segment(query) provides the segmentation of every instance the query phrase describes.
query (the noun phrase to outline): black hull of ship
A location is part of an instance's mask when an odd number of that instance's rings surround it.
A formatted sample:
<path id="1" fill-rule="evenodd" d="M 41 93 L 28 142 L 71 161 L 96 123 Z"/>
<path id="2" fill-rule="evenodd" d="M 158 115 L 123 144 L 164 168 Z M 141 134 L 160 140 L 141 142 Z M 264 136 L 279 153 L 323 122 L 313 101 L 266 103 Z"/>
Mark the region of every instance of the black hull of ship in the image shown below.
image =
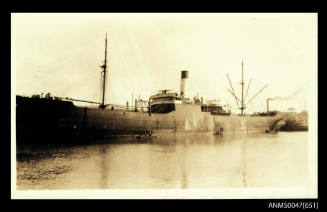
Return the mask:
<path id="1" fill-rule="evenodd" d="M 33 98 L 17 96 L 16 101 L 16 140 L 18 145 L 32 143 L 44 144 L 49 143 L 62 143 L 67 144 L 93 141 L 96 138 L 108 138 L 120 136 L 135 136 L 165 133 L 210 132 L 214 133 L 218 131 L 225 135 L 233 135 L 243 133 L 264 133 L 279 117 L 243 117 L 235 115 L 213 115 L 208 112 L 202 112 L 200 106 L 188 104 L 184 105 L 180 104 L 174 106 L 174 111 L 165 114 L 157 113 L 151 113 L 109 108 L 103 109 L 96 108 L 75 106 L 72 102 L 42 98 Z"/>

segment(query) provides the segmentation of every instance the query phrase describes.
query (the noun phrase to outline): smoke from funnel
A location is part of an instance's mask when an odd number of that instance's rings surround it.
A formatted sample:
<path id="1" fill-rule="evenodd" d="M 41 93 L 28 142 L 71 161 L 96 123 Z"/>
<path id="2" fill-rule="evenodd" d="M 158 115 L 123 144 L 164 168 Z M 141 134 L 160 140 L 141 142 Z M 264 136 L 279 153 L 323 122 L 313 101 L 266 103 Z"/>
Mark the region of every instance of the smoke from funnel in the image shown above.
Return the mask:
<path id="1" fill-rule="evenodd" d="M 285 97 L 278 96 L 266 99 L 269 100 L 270 102 L 270 100 L 274 101 L 279 100 L 289 100 L 295 98 L 302 88 L 302 87 L 299 88 L 290 95 Z"/>

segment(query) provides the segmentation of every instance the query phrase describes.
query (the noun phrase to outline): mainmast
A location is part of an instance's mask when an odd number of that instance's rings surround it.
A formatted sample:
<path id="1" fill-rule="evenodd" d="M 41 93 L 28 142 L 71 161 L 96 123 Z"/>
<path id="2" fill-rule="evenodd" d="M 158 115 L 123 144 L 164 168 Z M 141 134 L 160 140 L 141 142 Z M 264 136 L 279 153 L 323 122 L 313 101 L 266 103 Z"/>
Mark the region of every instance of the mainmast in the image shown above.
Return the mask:
<path id="1" fill-rule="evenodd" d="M 246 93 L 244 98 L 244 87 L 245 83 L 244 80 L 243 59 L 241 64 L 242 66 L 242 76 L 241 80 L 242 80 L 240 83 L 242 88 L 241 93 L 241 100 L 237 97 L 235 93 L 230 79 L 228 73 L 227 76 L 228 79 L 230 84 L 231 90 L 228 89 L 228 90 L 234 97 L 237 105 L 241 104 L 242 105 L 238 108 L 241 110 L 241 116 L 244 116 L 244 110 L 246 109 L 246 105 L 250 103 L 260 92 L 265 89 L 268 85 L 266 85 L 254 95 L 251 99 L 246 102 L 245 103 L 247 96 L 248 92 L 252 79 L 250 81 L 248 85 Z"/>
<path id="2" fill-rule="evenodd" d="M 243 63 L 243 59 L 242 62 L 242 79 L 241 84 L 242 90 L 242 94 L 241 101 L 242 99 L 241 104 L 241 109 L 240 107 L 241 111 L 241 115 L 243 116 L 243 111 L 245 110 L 244 99 L 244 78 Z"/>
<path id="3" fill-rule="evenodd" d="M 105 85 L 106 81 L 106 75 L 107 69 L 106 71 L 107 65 L 107 34 L 106 32 L 105 45 L 105 55 L 104 64 L 100 67 L 103 68 L 103 78 L 102 82 L 103 80 L 102 90 L 103 88 L 102 93 L 102 102 L 100 106 L 100 108 L 105 108 L 104 102 L 105 100 L 105 93 L 106 83 Z"/>

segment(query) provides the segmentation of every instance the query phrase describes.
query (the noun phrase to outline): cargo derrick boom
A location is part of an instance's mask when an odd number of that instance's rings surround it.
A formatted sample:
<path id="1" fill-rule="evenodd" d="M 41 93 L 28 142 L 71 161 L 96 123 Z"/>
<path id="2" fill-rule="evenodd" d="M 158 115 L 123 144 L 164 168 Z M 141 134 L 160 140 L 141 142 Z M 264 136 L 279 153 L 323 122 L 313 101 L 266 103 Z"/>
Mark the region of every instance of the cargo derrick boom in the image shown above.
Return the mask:
<path id="1" fill-rule="evenodd" d="M 232 95 L 235 99 L 237 105 L 241 111 L 241 114 L 239 115 L 243 116 L 245 115 L 244 112 L 246 108 L 247 103 L 248 104 L 260 93 L 269 85 L 267 84 L 254 95 L 250 100 L 245 103 L 248 93 L 248 91 L 252 80 L 251 78 L 247 88 L 245 96 L 244 95 L 244 84 L 245 86 L 244 77 L 243 60 L 242 61 L 241 65 L 242 67 L 242 76 L 240 84 L 241 84 L 241 99 L 238 98 L 235 93 L 230 79 L 228 73 L 227 76 L 231 89 L 227 89 Z M 240 104 L 242 105 L 239 105 Z"/>

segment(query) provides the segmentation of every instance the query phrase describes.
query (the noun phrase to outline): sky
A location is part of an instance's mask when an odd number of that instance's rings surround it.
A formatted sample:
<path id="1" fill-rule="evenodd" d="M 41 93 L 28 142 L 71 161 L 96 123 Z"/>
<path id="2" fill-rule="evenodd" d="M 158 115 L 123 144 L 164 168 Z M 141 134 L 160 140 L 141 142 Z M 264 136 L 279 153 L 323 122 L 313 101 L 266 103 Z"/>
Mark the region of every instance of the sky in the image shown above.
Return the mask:
<path id="1" fill-rule="evenodd" d="M 230 104 L 233 112 L 239 112 L 233 96 L 226 90 L 230 87 L 226 74 L 230 76 L 236 95 L 241 96 L 241 62 L 244 62 L 245 93 L 249 82 L 252 79 L 248 94 L 247 101 L 268 83 L 268 86 L 251 102 L 247 105 L 247 113 L 266 111 L 266 99 L 274 97 L 282 97 L 270 102 L 270 110 L 286 111 L 292 106 L 299 112 L 310 107 L 310 97 L 317 86 L 315 79 L 317 75 L 317 13 L 295 13 L 289 14 L 267 13 L 202 13 L 94 13 L 12 13 L 11 34 L 12 75 L 16 81 L 13 91 L 16 95 L 30 95 L 50 92 L 53 96 L 68 97 L 99 102 L 101 94 L 101 68 L 104 58 L 105 37 L 108 33 L 108 72 L 106 96 L 106 103 L 125 105 L 127 100 L 131 105 L 132 97 L 146 99 L 162 89 L 172 89 L 179 93 L 181 70 L 189 70 L 189 97 L 199 96 L 207 100 L 220 99 L 223 104 Z"/>

